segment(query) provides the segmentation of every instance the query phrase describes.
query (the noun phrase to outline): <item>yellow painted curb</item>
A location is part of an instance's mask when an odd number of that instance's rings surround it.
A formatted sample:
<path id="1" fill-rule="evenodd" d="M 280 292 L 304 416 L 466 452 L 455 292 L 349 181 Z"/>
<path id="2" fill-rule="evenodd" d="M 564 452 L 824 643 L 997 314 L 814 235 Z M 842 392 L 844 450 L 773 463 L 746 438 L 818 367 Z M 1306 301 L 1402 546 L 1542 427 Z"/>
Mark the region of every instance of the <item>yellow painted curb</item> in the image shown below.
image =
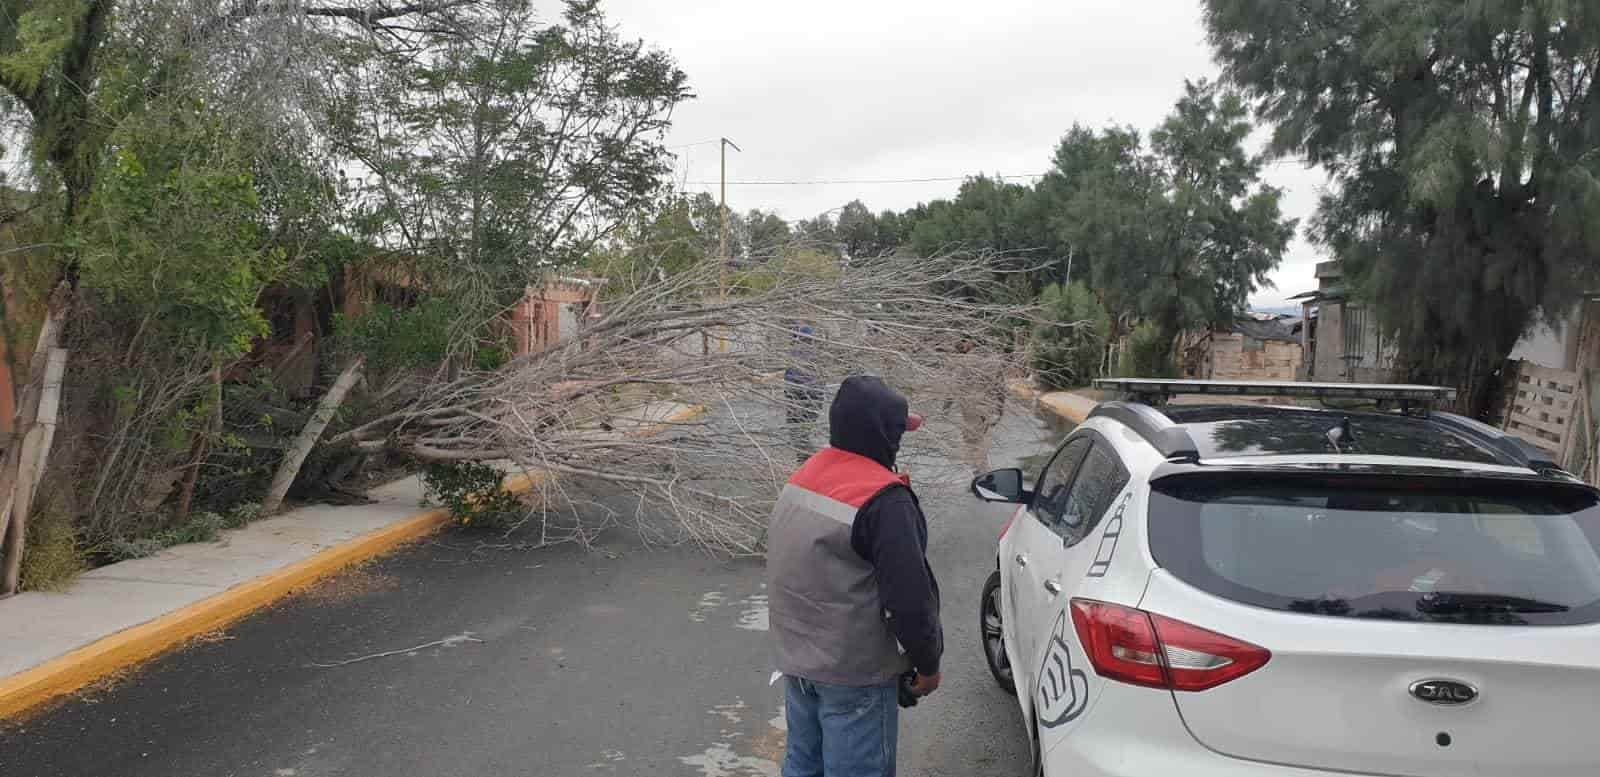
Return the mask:
<path id="1" fill-rule="evenodd" d="M 155 656 L 184 641 L 226 625 L 305 586 L 350 565 L 378 555 L 437 531 L 450 520 L 444 509 L 434 509 L 368 533 L 137 626 L 110 635 L 33 668 L 0 681 L 0 718 L 10 717 L 50 699 L 71 692 L 105 676 Z"/>
<path id="2" fill-rule="evenodd" d="M 1089 417 L 1085 409 L 1065 401 L 1053 394 L 1043 394 L 1038 397 L 1038 403 L 1056 415 L 1074 424 L 1081 424 Z"/>
<path id="3" fill-rule="evenodd" d="M 1057 416 L 1073 424 L 1083 424 L 1095 405 L 1085 408 L 1063 399 L 1062 394 L 1072 395 L 1072 392 L 1047 392 L 1040 389 L 1029 381 L 1017 380 L 1008 383 L 1008 389 L 1013 396 L 1034 402 L 1036 406 L 1040 406 Z"/>
<path id="4" fill-rule="evenodd" d="M 1043 392 L 1038 388 L 1032 384 L 1031 380 L 1025 379 L 1007 381 L 1007 388 L 1013 396 L 1030 401 L 1035 401 L 1040 397 Z"/>
<path id="5" fill-rule="evenodd" d="M 0 719 L 10 718 L 43 703 L 76 690 L 106 676 L 156 656 L 189 639 L 219 629 L 291 593 L 351 565 L 379 556 L 436 532 L 451 521 L 447 510 L 440 508 L 427 511 L 320 551 L 316 554 L 139 625 L 114 633 L 22 672 L 0 680 Z M 662 425 L 687 421 L 704 413 L 704 406 L 689 406 L 674 412 L 657 425 L 633 432 L 638 435 L 658 430 Z M 504 488 L 514 493 L 526 491 L 545 478 L 541 473 L 521 473 L 507 477 Z"/>

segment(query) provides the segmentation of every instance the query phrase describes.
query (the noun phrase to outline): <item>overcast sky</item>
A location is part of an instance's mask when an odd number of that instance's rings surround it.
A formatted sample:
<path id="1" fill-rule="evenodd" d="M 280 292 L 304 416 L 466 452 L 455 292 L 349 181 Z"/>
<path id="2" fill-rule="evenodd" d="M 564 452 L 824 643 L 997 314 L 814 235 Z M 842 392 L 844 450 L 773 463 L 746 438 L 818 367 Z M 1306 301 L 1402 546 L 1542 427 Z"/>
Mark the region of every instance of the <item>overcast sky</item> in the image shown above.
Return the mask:
<path id="1" fill-rule="evenodd" d="M 682 144 L 677 174 L 689 190 L 715 191 L 718 170 L 716 137 L 725 136 L 742 146 L 743 153 L 729 152 L 729 181 L 868 181 L 960 177 L 981 173 L 1020 178 L 1046 170 L 1055 144 L 1074 122 L 1090 125 L 1129 124 L 1147 131 L 1162 120 L 1180 94 L 1184 78 L 1216 77 L 1217 71 L 1204 40 L 1198 0 L 986 0 L 605 0 L 609 16 L 625 37 L 641 38 L 676 55 L 697 97 L 677 110 L 669 144 Z M 775 210 L 788 219 L 807 218 L 858 198 L 875 211 L 904 209 L 919 202 L 954 196 L 960 180 L 911 183 L 839 183 L 820 185 L 729 185 L 730 208 Z M 1300 237 L 1273 278 L 1278 288 L 1261 290 L 1251 301 L 1260 306 L 1281 304 L 1285 297 L 1315 287 L 1311 269 L 1319 254 Z M 1269 168 L 1267 181 L 1286 190 L 1285 215 L 1307 219 L 1325 176 L 1288 162 Z"/>

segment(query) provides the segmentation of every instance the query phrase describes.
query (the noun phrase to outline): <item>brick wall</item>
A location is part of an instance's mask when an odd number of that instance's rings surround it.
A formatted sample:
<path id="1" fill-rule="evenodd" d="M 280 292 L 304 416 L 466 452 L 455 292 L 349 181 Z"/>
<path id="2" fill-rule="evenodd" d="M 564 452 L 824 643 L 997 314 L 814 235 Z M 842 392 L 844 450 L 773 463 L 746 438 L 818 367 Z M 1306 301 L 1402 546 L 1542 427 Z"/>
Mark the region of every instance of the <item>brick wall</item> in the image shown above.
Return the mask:
<path id="1" fill-rule="evenodd" d="M 1302 358 L 1302 349 L 1299 343 L 1273 340 L 1251 340 L 1247 348 L 1244 335 L 1216 333 L 1211 343 L 1210 378 L 1214 380 L 1272 380 L 1291 381 L 1296 379 Z"/>
<path id="2" fill-rule="evenodd" d="M 545 350 L 576 333 L 580 320 L 592 301 L 595 289 L 588 285 L 552 281 L 540 287 L 530 286 L 525 293 L 523 300 L 513 307 L 508 317 L 516 349 L 516 355 L 520 356 Z"/>

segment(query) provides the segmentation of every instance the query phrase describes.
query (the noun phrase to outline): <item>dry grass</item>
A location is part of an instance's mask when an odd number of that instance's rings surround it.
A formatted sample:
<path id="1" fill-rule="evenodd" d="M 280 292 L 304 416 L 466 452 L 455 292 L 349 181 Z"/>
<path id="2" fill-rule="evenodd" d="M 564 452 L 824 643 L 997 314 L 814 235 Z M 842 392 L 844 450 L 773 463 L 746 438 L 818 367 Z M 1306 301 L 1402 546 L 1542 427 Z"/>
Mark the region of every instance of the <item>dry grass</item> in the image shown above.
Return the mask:
<path id="1" fill-rule="evenodd" d="M 320 580 L 296 595 L 297 600 L 317 605 L 328 605 L 346 602 L 379 592 L 393 590 L 399 587 L 400 581 L 395 577 L 375 571 L 368 566 L 359 566 Z"/>
<path id="2" fill-rule="evenodd" d="M 65 589 L 77 576 L 89 567 L 70 515 L 50 503 L 29 520 L 27 542 L 21 568 L 21 589 L 36 591 L 59 591 Z"/>

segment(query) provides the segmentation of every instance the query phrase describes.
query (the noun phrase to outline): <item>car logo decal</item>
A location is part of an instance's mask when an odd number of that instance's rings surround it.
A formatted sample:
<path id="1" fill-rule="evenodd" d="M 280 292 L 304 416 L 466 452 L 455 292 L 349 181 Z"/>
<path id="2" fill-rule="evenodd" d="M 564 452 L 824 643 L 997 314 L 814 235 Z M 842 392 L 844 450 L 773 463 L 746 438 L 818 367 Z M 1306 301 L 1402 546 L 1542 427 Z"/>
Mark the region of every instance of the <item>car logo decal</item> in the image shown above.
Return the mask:
<path id="1" fill-rule="evenodd" d="M 1039 725 L 1045 728 L 1055 728 L 1070 722 L 1083 713 L 1088 701 L 1087 675 L 1081 670 L 1073 668 L 1069 645 L 1066 640 L 1067 630 L 1067 612 L 1063 609 L 1056 619 L 1039 673 L 1038 690 L 1039 702 L 1038 715 Z"/>
<path id="2" fill-rule="evenodd" d="M 1124 511 L 1132 496 L 1131 491 L 1122 497 L 1111 517 L 1107 522 L 1095 558 L 1088 571 L 1086 576 L 1090 578 L 1104 577 L 1109 570 L 1118 544 L 1118 540 L 1122 531 Z"/>
<path id="3" fill-rule="evenodd" d="M 1476 688 L 1464 682 L 1445 679 L 1429 679 L 1413 683 L 1408 690 L 1414 698 L 1427 703 L 1443 706 L 1462 706 L 1476 701 L 1480 694 Z"/>

